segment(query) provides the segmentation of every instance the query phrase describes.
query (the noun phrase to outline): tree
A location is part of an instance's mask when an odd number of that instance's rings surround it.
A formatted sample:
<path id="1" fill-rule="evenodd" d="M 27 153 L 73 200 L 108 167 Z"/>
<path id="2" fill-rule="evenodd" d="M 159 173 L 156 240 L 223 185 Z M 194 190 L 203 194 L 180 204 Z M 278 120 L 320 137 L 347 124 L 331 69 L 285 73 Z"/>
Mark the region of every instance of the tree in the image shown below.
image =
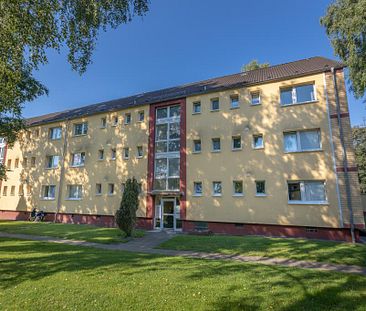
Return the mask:
<path id="1" fill-rule="evenodd" d="M 257 60 L 253 60 L 248 63 L 242 66 L 241 71 L 242 72 L 244 72 L 248 71 L 262 68 L 266 68 L 270 66 L 270 64 L 269 63 L 265 63 L 259 64 Z"/>
<path id="2" fill-rule="evenodd" d="M 119 228 L 125 233 L 127 237 L 131 237 L 136 221 L 136 212 L 138 208 L 139 201 L 138 200 L 139 190 L 139 186 L 136 179 L 132 178 L 127 180 L 123 194 L 121 203 L 119 208 L 116 212 L 115 216 L 115 220 Z"/>
<path id="3" fill-rule="evenodd" d="M 49 93 L 46 87 L 32 75 L 40 66 L 48 63 L 47 50 L 53 49 L 59 52 L 63 47 L 68 49 L 68 61 L 73 69 L 80 74 L 84 73 L 91 62 L 91 58 L 95 47 L 99 31 L 105 31 L 109 28 L 115 28 L 130 21 L 134 15 L 143 16 L 148 10 L 148 0 L 42 0 L 29 1 L 23 0 L 0 0 L 0 137 L 5 138 L 10 148 L 16 140 L 20 131 L 25 127 L 22 115 L 22 108 L 25 102 L 29 102 L 40 96 Z M 5 179 L 4 166 L 0 163 L 0 180 Z"/>
<path id="4" fill-rule="evenodd" d="M 366 8 L 366 0 L 337 0 L 328 7 L 326 14 L 320 21 L 325 28 L 327 34 L 330 39 L 336 55 L 348 66 L 349 74 L 349 79 L 351 83 L 351 89 L 357 98 L 363 97 L 366 89 Z"/>
<path id="5" fill-rule="evenodd" d="M 354 127 L 352 130 L 354 147 L 355 149 L 356 162 L 358 167 L 358 173 L 361 191 L 361 192 L 366 194 L 366 127 Z"/>

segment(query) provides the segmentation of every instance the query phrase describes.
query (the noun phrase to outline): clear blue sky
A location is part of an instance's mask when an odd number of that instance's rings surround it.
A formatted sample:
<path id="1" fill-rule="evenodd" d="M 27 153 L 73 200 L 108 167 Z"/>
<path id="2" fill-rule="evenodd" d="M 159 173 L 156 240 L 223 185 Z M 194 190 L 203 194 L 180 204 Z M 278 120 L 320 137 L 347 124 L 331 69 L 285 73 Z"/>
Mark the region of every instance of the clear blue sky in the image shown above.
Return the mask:
<path id="1" fill-rule="evenodd" d="M 49 52 L 49 64 L 36 73 L 36 77 L 46 84 L 51 94 L 26 105 L 24 115 L 29 117 L 100 102 L 143 92 L 238 72 L 241 66 L 253 59 L 257 59 L 261 62 L 268 62 L 273 65 L 318 55 L 330 58 L 335 58 L 328 39 L 318 21 L 331 1 L 323 0 L 310 1 L 296 0 L 258 0 L 254 1 L 232 0 L 151 0 L 150 10 L 144 18 L 135 18 L 131 23 L 105 33 L 101 33 L 93 59 L 93 63 L 82 77 L 71 70 L 64 53 Z M 366 116 L 365 104 L 349 94 L 352 125 L 361 124 Z"/>

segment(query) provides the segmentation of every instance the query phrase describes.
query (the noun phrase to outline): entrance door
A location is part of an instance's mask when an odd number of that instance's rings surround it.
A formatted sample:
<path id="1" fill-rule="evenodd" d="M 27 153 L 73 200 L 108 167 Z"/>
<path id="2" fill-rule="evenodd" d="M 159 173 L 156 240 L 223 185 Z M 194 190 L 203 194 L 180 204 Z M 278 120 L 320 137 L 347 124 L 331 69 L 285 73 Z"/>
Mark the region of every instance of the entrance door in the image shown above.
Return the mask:
<path id="1" fill-rule="evenodd" d="M 163 199 L 161 200 L 162 210 L 162 217 L 161 228 L 164 229 L 171 229 L 176 230 L 176 226 L 175 209 L 175 199 Z"/>

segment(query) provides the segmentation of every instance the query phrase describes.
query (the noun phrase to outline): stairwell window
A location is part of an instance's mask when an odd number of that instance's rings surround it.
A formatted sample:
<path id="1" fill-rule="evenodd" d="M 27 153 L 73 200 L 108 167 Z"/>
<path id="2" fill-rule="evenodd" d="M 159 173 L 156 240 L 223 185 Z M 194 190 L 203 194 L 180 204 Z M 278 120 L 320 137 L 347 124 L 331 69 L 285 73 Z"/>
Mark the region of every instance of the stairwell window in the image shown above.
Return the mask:
<path id="1" fill-rule="evenodd" d="M 45 185 L 43 186 L 42 187 L 42 199 L 45 200 L 54 200 L 55 198 L 55 194 L 56 186 L 54 185 Z"/>
<path id="2" fill-rule="evenodd" d="M 312 102 L 316 100 L 315 91 L 315 85 L 313 84 L 308 84 L 304 85 L 290 87 L 280 89 L 280 101 L 282 106 L 285 106 L 297 104 Z"/>
<path id="3" fill-rule="evenodd" d="M 307 130 L 287 132 L 284 133 L 284 152 L 295 152 L 314 151 L 321 150 L 321 140 L 320 129 L 314 130 Z"/>
<path id="4" fill-rule="evenodd" d="M 325 182 L 323 181 L 288 181 L 288 197 L 289 203 L 294 204 L 323 204 L 327 203 L 326 195 Z"/>
<path id="5" fill-rule="evenodd" d="M 57 140 L 61 139 L 62 134 L 62 130 L 61 127 L 54 127 L 49 129 L 49 139 L 52 140 Z"/>
<path id="6" fill-rule="evenodd" d="M 212 141 L 212 152 L 220 152 L 221 150 L 221 143 L 220 138 L 213 138 Z"/>
<path id="7" fill-rule="evenodd" d="M 211 111 L 219 111 L 220 109 L 220 105 L 219 98 L 213 98 L 215 99 L 211 99 Z"/>
<path id="8" fill-rule="evenodd" d="M 235 109 L 239 108 L 239 96 L 237 95 L 234 95 L 230 96 L 231 105 L 231 109 Z"/>
<path id="9" fill-rule="evenodd" d="M 84 166 L 85 162 L 85 152 L 78 152 L 80 153 L 76 153 L 72 154 L 72 159 L 71 166 L 74 167 L 79 167 Z"/>
<path id="10" fill-rule="evenodd" d="M 266 196 L 266 190 L 265 181 L 255 181 L 256 191 L 256 196 Z"/>
<path id="11" fill-rule="evenodd" d="M 252 92 L 250 93 L 251 101 L 251 105 L 260 105 L 261 102 L 260 93 L 259 91 L 255 91 L 257 92 Z"/>
<path id="12" fill-rule="evenodd" d="M 88 122 L 81 122 L 83 123 L 78 123 L 74 124 L 74 128 L 73 132 L 74 136 L 79 136 L 86 135 L 88 131 Z"/>
<path id="13" fill-rule="evenodd" d="M 68 185 L 67 187 L 68 199 L 71 200 L 81 200 L 82 198 L 82 185 Z"/>

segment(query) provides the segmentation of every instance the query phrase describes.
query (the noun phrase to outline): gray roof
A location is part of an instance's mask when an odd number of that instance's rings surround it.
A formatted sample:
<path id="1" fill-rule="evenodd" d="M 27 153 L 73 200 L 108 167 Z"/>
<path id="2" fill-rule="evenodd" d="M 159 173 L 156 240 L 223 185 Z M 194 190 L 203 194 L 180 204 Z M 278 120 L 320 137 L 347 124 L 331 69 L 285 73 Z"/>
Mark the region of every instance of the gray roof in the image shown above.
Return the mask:
<path id="1" fill-rule="evenodd" d="M 198 82 L 191 83 L 136 95 L 77 108 L 26 119 L 27 126 L 31 126 L 87 116 L 104 112 L 110 112 L 138 106 L 182 98 L 195 95 L 247 86 L 264 83 L 272 81 L 286 79 L 318 73 L 329 71 L 331 67 L 338 68 L 342 68 L 345 66 L 340 62 L 321 57 L 312 57 L 310 58 L 254 70 L 210 79 Z"/>

